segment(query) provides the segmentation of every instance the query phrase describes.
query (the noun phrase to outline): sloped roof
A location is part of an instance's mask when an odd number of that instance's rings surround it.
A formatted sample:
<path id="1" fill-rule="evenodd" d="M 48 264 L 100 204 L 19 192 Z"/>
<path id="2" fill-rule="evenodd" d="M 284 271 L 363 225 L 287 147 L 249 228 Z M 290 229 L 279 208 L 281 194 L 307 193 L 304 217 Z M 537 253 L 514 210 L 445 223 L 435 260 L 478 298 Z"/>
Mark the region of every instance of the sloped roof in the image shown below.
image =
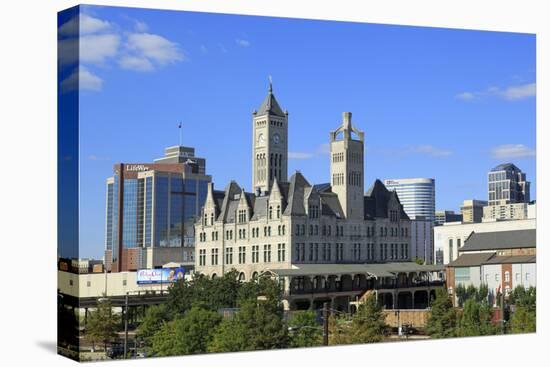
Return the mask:
<path id="1" fill-rule="evenodd" d="M 365 219 L 382 218 L 387 218 L 388 214 L 388 203 L 394 199 L 399 203 L 400 203 L 399 199 L 395 191 L 389 191 L 383 183 L 377 178 L 374 183 L 367 192 L 364 197 L 364 205 Z M 401 210 L 400 215 L 402 219 L 409 219 L 409 218 L 400 204 Z"/>
<path id="2" fill-rule="evenodd" d="M 267 114 L 279 116 L 284 117 L 286 116 L 276 99 L 270 87 L 268 94 L 263 101 L 257 112 L 257 115 L 263 115 Z"/>
<path id="3" fill-rule="evenodd" d="M 498 165 L 491 170 L 492 171 L 513 170 L 519 171 L 519 168 L 513 164 L 511 163 L 505 163 L 503 164 Z"/>
<path id="4" fill-rule="evenodd" d="M 422 265 L 412 262 L 402 262 L 398 263 L 368 264 L 367 263 L 359 264 L 298 264 L 289 269 L 270 269 L 271 272 L 280 276 L 294 276 L 331 275 L 340 275 L 347 274 L 351 275 L 360 274 L 366 274 L 377 277 L 395 277 L 398 273 L 417 272 L 431 272 L 444 270 L 444 265 Z"/>
<path id="5" fill-rule="evenodd" d="M 520 256 L 496 256 L 488 260 L 485 264 L 509 264 L 530 263 L 536 263 L 536 256 L 534 255 L 522 255 Z"/>
<path id="6" fill-rule="evenodd" d="M 457 259 L 453 261 L 448 264 L 449 267 L 460 267 L 479 266 L 486 262 L 494 256 L 496 252 L 487 252 L 483 253 L 465 254 L 460 255 Z"/>
<path id="7" fill-rule="evenodd" d="M 536 229 L 526 229 L 524 230 L 517 230 L 480 233 L 473 232 L 466 240 L 463 246 L 457 251 L 462 252 L 474 251 L 493 250 L 503 249 L 524 248 L 532 248 L 536 247 Z"/>

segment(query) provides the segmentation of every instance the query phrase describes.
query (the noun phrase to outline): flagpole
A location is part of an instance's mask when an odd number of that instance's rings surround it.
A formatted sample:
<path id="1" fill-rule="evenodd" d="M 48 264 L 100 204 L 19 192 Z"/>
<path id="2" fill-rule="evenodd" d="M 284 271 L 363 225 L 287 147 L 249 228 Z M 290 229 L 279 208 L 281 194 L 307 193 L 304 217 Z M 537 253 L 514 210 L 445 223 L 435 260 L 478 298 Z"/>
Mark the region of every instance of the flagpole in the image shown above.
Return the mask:
<path id="1" fill-rule="evenodd" d="M 179 146 L 182 146 L 182 123 L 180 122 L 178 126 L 179 132 Z"/>

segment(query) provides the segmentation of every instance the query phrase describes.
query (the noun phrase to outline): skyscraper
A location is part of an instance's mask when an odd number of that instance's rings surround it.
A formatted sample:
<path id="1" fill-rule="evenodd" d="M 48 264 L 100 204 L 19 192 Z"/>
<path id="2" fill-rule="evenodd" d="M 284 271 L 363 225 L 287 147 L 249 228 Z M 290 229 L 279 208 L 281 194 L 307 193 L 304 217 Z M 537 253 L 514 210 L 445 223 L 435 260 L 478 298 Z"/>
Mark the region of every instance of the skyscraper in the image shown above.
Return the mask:
<path id="1" fill-rule="evenodd" d="M 504 164 L 501 164 L 492 169 L 488 174 L 488 186 L 489 206 L 510 204 L 515 203 L 528 203 L 530 200 L 530 182 L 526 180 L 526 174 L 521 171 L 518 167 L 511 163 Z"/>
<path id="2" fill-rule="evenodd" d="M 192 267 L 194 263 L 194 223 L 206 199 L 207 187 L 212 178 L 205 174 L 205 159 L 194 156 L 194 148 L 179 146 L 166 148 L 164 157 L 158 159 L 151 163 L 116 163 L 113 168 L 113 176 L 107 179 L 105 250 L 106 269 L 115 272 L 160 267 L 168 262 L 179 262 Z"/>
<path id="3" fill-rule="evenodd" d="M 388 190 L 395 190 L 404 209 L 408 216 L 413 219 L 417 216 L 422 216 L 433 222 L 435 221 L 435 180 L 431 178 L 410 178 L 406 179 L 386 179 L 384 183 Z"/>

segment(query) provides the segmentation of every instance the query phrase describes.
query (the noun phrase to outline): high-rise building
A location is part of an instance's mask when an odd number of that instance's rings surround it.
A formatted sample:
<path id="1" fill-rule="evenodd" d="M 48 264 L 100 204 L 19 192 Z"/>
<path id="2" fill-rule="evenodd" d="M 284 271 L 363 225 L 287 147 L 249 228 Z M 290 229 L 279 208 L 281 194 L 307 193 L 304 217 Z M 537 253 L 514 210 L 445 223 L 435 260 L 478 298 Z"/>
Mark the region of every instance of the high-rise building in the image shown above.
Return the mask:
<path id="1" fill-rule="evenodd" d="M 487 205 L 487 201 L 477 200 L 464 200 L 461 207 L 462 219 L 463 223 L 478 223 L 482 221 L 483 215 L 483 208 Z"/>
<path id="2" fill-rule="evenodd" d="M 158 159 L 151 163 L 116 163 L 113 168 L 113 176 L 107 179 L 105 250 L 105 263 L 107 270 L 115 272 L 133 270 L 144 268 L 158 268 L 169 262 L 177 262 L 192 268 L 194 264 L 194 223 L 206 199 L 208 183 L 212 180 L 210 176 L 205 174 L 205 159 L 196 157 L 194 148 L 179 146 L 166 148 L 164 157 Z"/>
<path id="3" fill-rule="evenodd" d="M 530 200 L 530 182 L 526 180 L 526 174 L 521 171 L 518 167 L 510 163 L 501 164 L 492 169 L 488 174 L 488 191 L 489 205 L 502 205 L 514 203 L 528 203 Z"/>
<path id="4" fill-rule="evenodd" d="M 435 221 L 434 226 L 443 225 L 444 223 L 455 222 L 462 222 L 462 214 L 458 214 L 451 210 L 440 210 L 435 212 Z"/>
<path id="5" fill-rule="evenodd" d="M 411 178 L 407 179 L 386 179 L 384 183 L 388 190 L 395 190 L 404 209 L 408 216 L 412 219 L 421 216 L 428 219 L 428 220 L 435 221 L 435 180 L 431 178 Z"/>

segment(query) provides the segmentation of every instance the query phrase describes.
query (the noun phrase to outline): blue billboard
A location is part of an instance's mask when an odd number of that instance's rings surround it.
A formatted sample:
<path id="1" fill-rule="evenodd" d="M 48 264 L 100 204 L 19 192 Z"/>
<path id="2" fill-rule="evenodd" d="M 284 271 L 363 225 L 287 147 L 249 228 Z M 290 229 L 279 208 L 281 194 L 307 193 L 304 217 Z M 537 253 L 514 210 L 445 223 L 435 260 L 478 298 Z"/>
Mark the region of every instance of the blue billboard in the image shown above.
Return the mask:
<path id="1" fill-rule="evenodd" d="M 184 278 L 184 269 L 180 267 L 181 268 L 173 268 L 151 269 L 141 269 L 137 271 L 137 285 L 146 284 L 152 284 L 171 283 Z"/>

